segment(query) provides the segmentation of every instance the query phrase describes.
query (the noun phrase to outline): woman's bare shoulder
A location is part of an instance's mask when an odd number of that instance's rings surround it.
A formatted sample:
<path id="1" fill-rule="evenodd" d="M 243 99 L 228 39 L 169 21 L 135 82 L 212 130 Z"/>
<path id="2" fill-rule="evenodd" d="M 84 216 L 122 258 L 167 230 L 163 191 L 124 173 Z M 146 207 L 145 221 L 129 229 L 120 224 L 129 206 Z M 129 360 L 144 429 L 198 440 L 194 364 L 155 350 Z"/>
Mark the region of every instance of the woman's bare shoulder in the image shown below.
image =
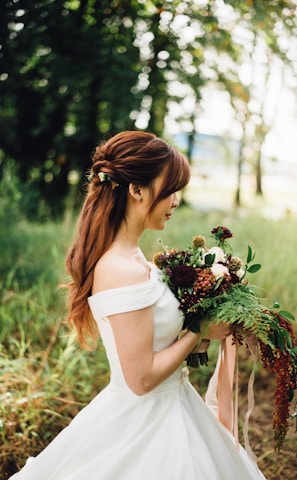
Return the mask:
<path id="1" fill-rule="evenodd" d="M 145 262 L 139 261 L 131 256 L 124 256 L 115 250 L 106 252 L 96 265 L 94 272 L 93 289 L 93 294 L 101 291 L 143 283 L 149 280 L 149 265 Z"/>

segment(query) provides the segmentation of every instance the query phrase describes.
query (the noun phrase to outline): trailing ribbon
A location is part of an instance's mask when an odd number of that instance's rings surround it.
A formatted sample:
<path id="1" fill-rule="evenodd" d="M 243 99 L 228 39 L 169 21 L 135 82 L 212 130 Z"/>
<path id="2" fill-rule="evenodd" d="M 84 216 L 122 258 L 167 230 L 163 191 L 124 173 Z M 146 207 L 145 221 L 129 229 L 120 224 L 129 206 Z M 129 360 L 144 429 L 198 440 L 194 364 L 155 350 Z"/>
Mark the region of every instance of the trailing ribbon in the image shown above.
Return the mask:
<path id="1" fill-rule="evenodd" d="M 236 347 L 232 342 L 232 337 L 231 335 L 221 341 L 217 363 L 214 373 L 210 380 L 205 397 L 205 401 L 208 406 L 221 423 L 233 434 L 237 427 L 234 423 L 236 416 L 234 416 L 233 399 L 233 390 L 234 374 L 236 359 Z"/>
<path id="2" fill-rule="evenodd" d="M 234 344 L 232 334 L 230 336 L 221 341 L 218 358 L 215 370 L 209 382 L 207 391 L 205 397 L 205 402 L 216 417 L 234 436 L 236 447 L 239 448 L 238 431 L 238 370 L 238 344 Z M 257 463 L 256 457 L 249 445 L 248 432 L 248 422 L 254 406 L 254 395 L 253 390 L 255 367 L 257 360 L 257 340 L 254 334 L 245 334 L 245 340 L 252 356 L 254 364 L 253 369 L 250 375 L 248 385 L 248 409 L 245 416 L 243 431 L 245 449 L 253 461 Z M 233 403 L 233 393 L 234 375 L 235 377 L 235 397 Z"/>
<path id="3" fill-rule="evenodd" d="M 218 373 L 218 386 L 217 390 L 218 404 L 218 420 L 232 433 L 234 433 L 234 422 L 233 399 L 233 389 L 234 373 L 236 358 L 236 346 L 232 342 L 232 335 L 221 341 L 221 352 L 220 365 Z"/>
<path id="4" fill-rule="evenodd" d="M 248 436 L 248 425 L 250 416 L 253 410 L 254 404 L 254 393 L 253 389 L 255 374 L 255 369 L 258 358 L 258 344 L 256 336 L 253 334 L 246 334 L 244 339 L 248 347 L 253 359 L 253 368 L 249 378 L 248 385 L 248 409 L 245 416 L 245 420 L 243 430 L 244 442 L 245 448 L 247 452 L 256 464 L 257 463 L 257 459 L 255 455 L 250 446 Z"/>

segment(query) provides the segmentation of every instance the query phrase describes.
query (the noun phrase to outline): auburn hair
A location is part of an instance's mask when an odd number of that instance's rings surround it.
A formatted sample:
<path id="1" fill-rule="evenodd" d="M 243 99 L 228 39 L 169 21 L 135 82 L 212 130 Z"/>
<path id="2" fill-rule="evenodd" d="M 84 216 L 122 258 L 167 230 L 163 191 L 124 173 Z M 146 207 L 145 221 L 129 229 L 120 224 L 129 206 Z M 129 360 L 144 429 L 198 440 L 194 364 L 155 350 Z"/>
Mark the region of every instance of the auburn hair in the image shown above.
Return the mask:
<path id="1" fill-rule="evenodd" d="M 87 194 L 78 219 L 76 238 L 66 257 L 66 267 L 72 279 L 68 285 L 69 289 L 68 312 L 68 322 L 76 328 L 79 342 L 86 348 L 90 347 L 88 339 L 91 338 L 91 345 L 95 345 L 98 334 L 98 330 L 88 305 L 88 298 L 92 293 L 94 270 L 97 262 L 110 246 L 114 239 L 122 222 L 125 218 L 128 187 L 130 183 L 145 186 L 151 187 L 153 182 L 161 173 L 165 173 L 163 183 L 156 197 L 152 201 L 150 213 L 160 200 L 185 187 L 190 179 L 190 168 L 187 160 L 179 151 L 169 145 L 163 140 L 150 133 L 141 131 L 125 131 L 114 136 L 103 144 L 96 147 L 93 156 L 93 164 L 89 172 L 91 180 L 88 186 Z M 109 181 L 101 181 L 98 172 L 106 173 Z"/>

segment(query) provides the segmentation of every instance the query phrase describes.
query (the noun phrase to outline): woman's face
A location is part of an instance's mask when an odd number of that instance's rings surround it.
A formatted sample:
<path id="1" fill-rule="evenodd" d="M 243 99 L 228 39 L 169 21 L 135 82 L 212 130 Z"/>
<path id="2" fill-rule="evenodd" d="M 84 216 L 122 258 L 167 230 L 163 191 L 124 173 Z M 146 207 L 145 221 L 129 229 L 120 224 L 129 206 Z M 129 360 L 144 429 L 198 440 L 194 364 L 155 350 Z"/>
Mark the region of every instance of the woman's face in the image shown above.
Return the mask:
<path id="1" fill-rule="evenodd" d="M 165 228 L 167 221 L 172 217 L 173 209 L 177 207 L 179 203 L 178 197 L 176 192 L 161 200 L 156 204 L 151 212 L 150 209 L 152 202 L 158 195 L 160 190 L 164 183 L 164 174 L 161 174 L 153 183 L 153 195 L 152 190 L 148 187 L 145 187 L 144 195 L 143 199 L 146 205 L 148 214 L 145 218 L 145 229 L 156 230 L 162 230 Z"/>

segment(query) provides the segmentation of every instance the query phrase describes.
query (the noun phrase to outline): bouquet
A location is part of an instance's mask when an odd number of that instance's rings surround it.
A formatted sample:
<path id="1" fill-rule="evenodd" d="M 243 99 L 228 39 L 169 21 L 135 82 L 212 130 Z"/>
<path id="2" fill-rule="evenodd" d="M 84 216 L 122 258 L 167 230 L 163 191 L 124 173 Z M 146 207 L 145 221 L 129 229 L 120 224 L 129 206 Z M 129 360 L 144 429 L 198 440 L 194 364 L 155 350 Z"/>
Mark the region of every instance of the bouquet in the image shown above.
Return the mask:
<path id="1" fill-rule="evenodd" d="M 233 235 L 227 227 L 218 226 L 211 231 L 212 238 L 216 241 L 216 245 L 210 248 L 207 247 L 205 237 L 200 235 L 194 237 L 191 244 L 182 250 L 170 249 L 163 245 L 163 251 L 155 254 L 153 260 L 156 265 L 163 273 L 164 280 L 180 302 L 179 308 L 184 312 L 184 322 L 183 329 L 189 329 L 196 332 L 200 331 L 201 321 L 213 320 L 217 323 L 222 322 L 230 324 L 233 337 L 233 342 L 239 345 L 245 344 L 248 336 L 253 335 L 259 347 L 262 364 L 276 375 L 275 408 L 273 423 L 276 450 L 280 450 L 282 446 L 289 427 L 289 406 L 294 396 L 294 391 L 297 387 L 297 345 L 292 326 L 293 315 L 286 311 L 280 309 L 280 305 L 276 301 L 271 309 L 263 306 L 256 287 L 251 286 L 246 279 L 247 275 L 257 272 L 262 266 L 254 262 L 255 254 L 249 245 L 245 262 L 241 258 L 233 256 L 229 240 Z M 191 353 L 187 358 L 187 364 L 194 367 L 207 364 L 207 352 L 203 353 Z"/>

